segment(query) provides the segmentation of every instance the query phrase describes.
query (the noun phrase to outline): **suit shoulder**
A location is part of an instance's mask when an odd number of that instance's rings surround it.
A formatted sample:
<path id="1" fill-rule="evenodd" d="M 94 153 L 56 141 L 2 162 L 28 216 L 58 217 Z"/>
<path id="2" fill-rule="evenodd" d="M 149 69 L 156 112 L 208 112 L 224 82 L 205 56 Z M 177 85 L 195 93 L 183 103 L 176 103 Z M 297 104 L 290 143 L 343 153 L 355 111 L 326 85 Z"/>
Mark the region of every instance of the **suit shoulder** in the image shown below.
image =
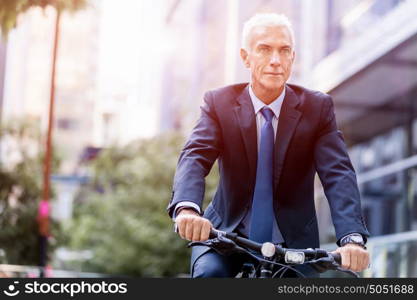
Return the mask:
<path id="1" fill-rule="evenodd" d="M 229 100 L 234 99 L 242 93 L 248 84 L 249 83 L 238 83 L 240 84 L 235 84 L 221 87 L 216 89 L 210 90 L 205 94 L 211 94 L 213 98 L 216 102 L 221 100 L 219 99 Z"/>
<path id="2" fill-rule="evenodd" d="M 297 96 L 308 101 L 315 101 L 313 102 L 322 101 L 326 101 L 326 99 L 331 99 L 331 96 L 325 93 L 319 91 L 306 88 L 299 85 L 292 84 L 288 84 L 288 85 L 294 92 Z"/>

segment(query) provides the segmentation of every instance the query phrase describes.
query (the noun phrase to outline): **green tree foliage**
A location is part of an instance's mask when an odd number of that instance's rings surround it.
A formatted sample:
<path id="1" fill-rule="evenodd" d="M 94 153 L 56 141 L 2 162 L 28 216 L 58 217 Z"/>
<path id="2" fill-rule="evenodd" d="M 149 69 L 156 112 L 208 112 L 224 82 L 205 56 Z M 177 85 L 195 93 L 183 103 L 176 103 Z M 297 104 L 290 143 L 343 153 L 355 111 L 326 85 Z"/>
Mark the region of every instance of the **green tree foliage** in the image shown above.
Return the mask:
<path id="1" fill-rule="evenodd" d="M 68 11 L 76 11 L 86 6 L 87 0 L 0 0 L 0 26 L 2 30 L 3 36 L 7 36 L 8 32 L 12 29 L 17 25 L 18 16 L 26 11 L 32 7 L 39 7 L 44 8 L 48 6 L 52 6 L 57 9 L 61 11 L 67 10 Z"/>
<path id="2" fill-rule="evenodd" d="M 14 120 L 0 129 L 1 143 L 12 142 L 16 146 L 13 149 L 13 155 L 17 158 L 15 163 L 6 162 L 0 166 L 0 248 L 5 252 L 5 257 L 0 259 L 4 263 L 30 265 L 37 265 L 39 261 L 38 226 L 36 220 L 39 201 L 41 197 L 42 179 L 42 167 L 44 152 L 40 151 L 32 155 L 29 150 L 34 147 L 38 149 L 42 147 L 42 140 L 38 128 L 35 124 L 25 121 Z M 52 222 L 52 232 L 53 236 L 50 242 L 50 253 L 57 244 L 57 240 L 53 237 L 61 236 L 60 232 L 60 228 L 56 222 Z M 59 165 L 59 160 L 55 155 L 53 163 L 53 169 L 57 169 Z"/>
<path id="3" fill-rule="evenodd" d="M 175 276 L 181 273 L 189 273 L 189 260 L 190 250 L 186 247 L 187 242 L 180 239 L 177 234 L 173 232 L 173 223 L 166 212 L 166 208 L 171 195 L 174 172 L 181 148 L 184 142 L 183 137 L 177 134 L 167 134 L 153 138 L 139 141 L 124 147 L 113 147 L 102 151 L 98 158 L 92 163 L 92 179 L 88 185 L 83 188 L 77 200 L 75 216 L 68 230 L 71 234 L 70 246 L 74 249 L 81 250 L 92 250 L 93 258 L 81 265 L 83 271 L 96 272 L 143 277 Z M 213 172 L 207 178 L 206 206 L 212 196 L 217 180 L 217 168 L 213 168 Z"/>

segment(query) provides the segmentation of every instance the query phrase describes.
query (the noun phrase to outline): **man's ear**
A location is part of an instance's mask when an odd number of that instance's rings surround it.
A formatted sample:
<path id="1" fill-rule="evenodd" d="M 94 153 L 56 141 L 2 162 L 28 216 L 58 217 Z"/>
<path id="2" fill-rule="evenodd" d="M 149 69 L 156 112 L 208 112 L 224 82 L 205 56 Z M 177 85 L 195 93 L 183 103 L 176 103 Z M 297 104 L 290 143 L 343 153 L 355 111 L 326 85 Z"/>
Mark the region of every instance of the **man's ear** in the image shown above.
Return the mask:
<path id="1" fill-rule="evenodd" d="M 246 68 L 249 68 L 250 66 L 248 58 L 249 54 L 248 53 L 245 49 L 241 48 L 240 51 L 240 55 L 243 62 Z"/>

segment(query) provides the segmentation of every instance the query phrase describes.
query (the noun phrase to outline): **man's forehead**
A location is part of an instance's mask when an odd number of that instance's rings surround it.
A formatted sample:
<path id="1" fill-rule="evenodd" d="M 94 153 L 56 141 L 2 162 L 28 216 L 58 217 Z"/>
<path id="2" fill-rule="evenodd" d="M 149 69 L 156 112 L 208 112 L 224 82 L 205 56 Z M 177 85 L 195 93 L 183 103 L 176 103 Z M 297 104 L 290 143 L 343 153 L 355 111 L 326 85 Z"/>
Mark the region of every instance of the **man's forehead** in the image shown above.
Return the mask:
<path id="1" fill-rule="evenodd" d="M 260 43 L 264 43 L 267 41 L 273 42 L 276 38 L 280 38 L 280 42 L 286 42 L 290 45 L 292 45 L 292 41 L 290 31 L 286 26 L 282 25 L 261 25 L 253 28 L 250 33 L 250 40 L 252 45 Z"/>

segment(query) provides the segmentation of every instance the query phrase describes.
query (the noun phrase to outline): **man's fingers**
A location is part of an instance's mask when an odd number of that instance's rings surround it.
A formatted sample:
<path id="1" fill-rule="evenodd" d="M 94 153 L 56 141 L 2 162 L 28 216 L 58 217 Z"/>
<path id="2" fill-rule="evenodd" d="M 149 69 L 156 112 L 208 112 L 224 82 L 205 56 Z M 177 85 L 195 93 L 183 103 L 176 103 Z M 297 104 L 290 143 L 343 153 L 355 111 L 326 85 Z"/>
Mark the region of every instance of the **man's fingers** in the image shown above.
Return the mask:
<path id="1" fill-rule="evenodd" d="M 361 271 L 365 269 L 366 268 L 365 264 L 365 260 L 366 258 L 362 252 L 362 250 L 360 250 L 359 252 L 358 250 L 357 261 L 358 261 L 357 266 L 357 271 Z"/>
<path id="2" fill-rule="evenodd" d="M 208 239 L 209 237 L 210 231 L 212 227 L 211 223 L 208 221 L 206 222 L 204 222 L 203 227 L 201 233 L 201 240 L 204 241 Z"/>
<path id="3" fill-rule="evenodd" d="M 178 232 L 181 238 L 185 239 L 185 230 L 186 226 L 185 222 L 184 217 L 180 217 L 176 220 Z"/>
<path id="4" fill-rule="evenodd" d="M 358 253 L 354 250 L 350 252 L 350 269 L 354 271 L 358 271 L 358 255 L 357 255 Z"/>
<path id="5" fill-rule="evenodd" d="M 360 250 L 360 254 L 358 256 L 359 258 L 357 259 L 361 262 L 360 263 L 358 267 L 360 272 L 368 268 L 369 264 L 369 253 L 365 250 Z"/>
<path id="6" fill-rule="evenodd" d="M 193 225 L 192 218 L 191 218 L 187 216 L 186 220 L 185 237 L 186 239 L 191 241 L 192 240 L 193 230 Z"/>
<path id="7" fill-rule="evenodd" d="M 341 253 L 342 261 L 342 267 L 346 269 L 349 269 L 351 264 L 350 255 L 351 254 L 347 251 L 343 251 L 346 249 L 342 249 L 340 253 Z"/>
<path id="8" fill-rule="evenodd" d="M 184 216 L 179 216 L 176 220 L 178 232 L 182 239 L 186 239 L 192 241 L 204 241 L 209 238 L 210 230 L 212 226 L 210 221 L 202 217 L 193 215 L 182 215 Z"/>
<path id="9" fill-rule="evenodd" d="M 356 272 L 360 272 L 368 268 L 369 264 L 369 260 L 370 260 L 368 251 L 367 251 L 359 246 L 355 245 L 346 245 L 346 246 L 339 248 L 335 252 L 341 253 L 342 259 L 342 268 L 349 269 Z"/>
<path id="10" fill-rule="evenodd" d="M 191 223 L 192 223 L 193 230 L 192 237 L 192 241 L 200 241 L 200 236 L 203 223 L 201 218 L 194 218 Z"/>

